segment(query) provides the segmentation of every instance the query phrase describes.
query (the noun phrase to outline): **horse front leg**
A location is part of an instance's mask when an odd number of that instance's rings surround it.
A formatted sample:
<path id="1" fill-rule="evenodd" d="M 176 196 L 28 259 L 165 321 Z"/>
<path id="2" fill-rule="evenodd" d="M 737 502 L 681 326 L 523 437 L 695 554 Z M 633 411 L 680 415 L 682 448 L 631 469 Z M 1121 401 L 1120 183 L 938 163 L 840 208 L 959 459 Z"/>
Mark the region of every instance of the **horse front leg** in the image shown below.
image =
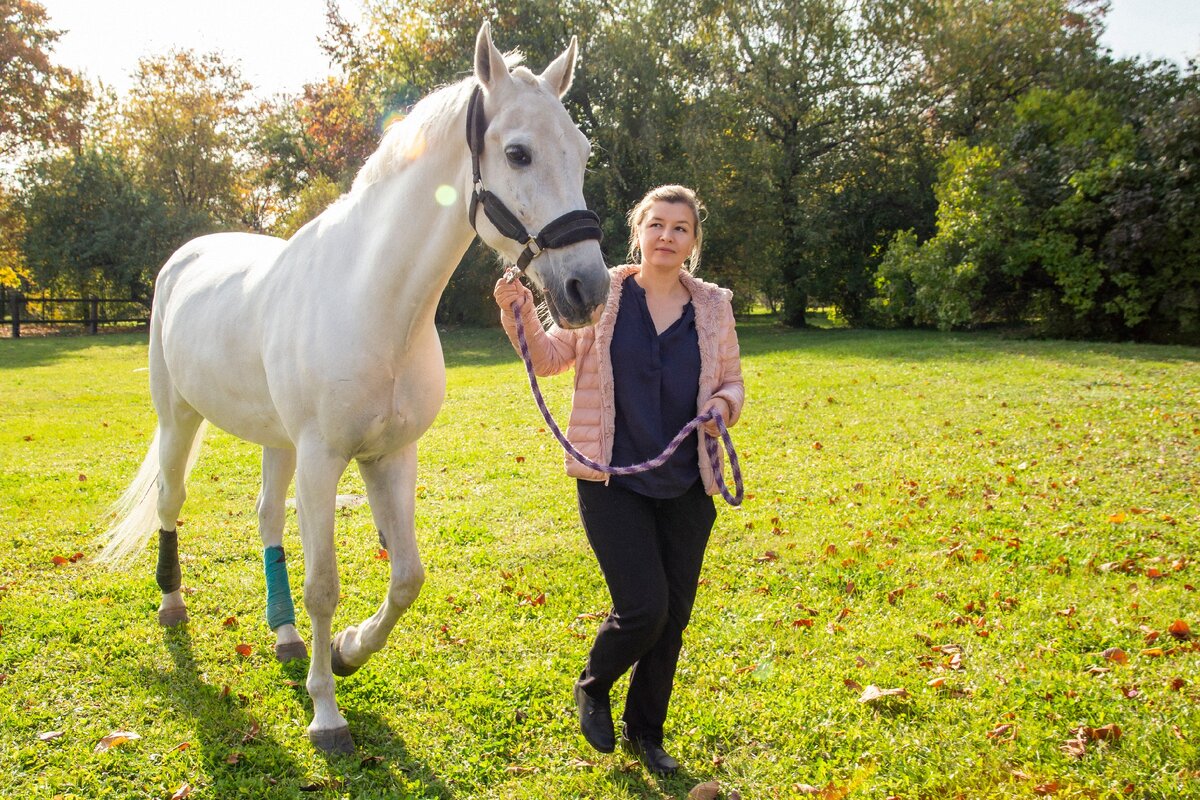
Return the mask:
<path id="1" fill-rule="evenodd" d="M 347 460 L 331 452 L 319 441 L 312 444 L 302 442 L 298 452 L 296 476 L 297 504 L 300 533 L 305 559 L 304 602 L 312 623 L 313 650 L 306 685 L 313 703 L 314 717 L 307 730 L 310 741 L 324 752 L 349 753 L 354 751 L 354 744 L 346 721 L 337 708 L 331 664 L 331 626 L 340 591 L 334 543 L 335 502 L 338 480 L 348 464 Z"/>
<path id="2" fill-rule="evenodd" d="M 351 674 L 366 662 L 372 654 L 382 649 L 400 616 L 408 609 L 420 592 L 425 576 L 417 548 L 414 517 L 417 446 L 413 443 L 400 451 L 377 461 L 360 464 L 374 520 L 387 548 L 390 570 L 388 593 L 379 609 L 368 619 L 339 633 L 334 642 L 333 655 L 333 671 L 339 675 Z"/>
<path id="3" fill-rule="evenodd" d="M 260 533 L 264 550 L 264 567 L 267 595 L 266 616 L 269 626 L 276 635 L 275 654 L 280 663 L 308 657 L 307 650 L 295 627 L 295 614 L 283 546 L 285 519 L 286 494 L 296 468 L 296 451 L 290 448 L 282 449 L 264 447 L 262 462 L 262 488 L 257 505 Z"/>

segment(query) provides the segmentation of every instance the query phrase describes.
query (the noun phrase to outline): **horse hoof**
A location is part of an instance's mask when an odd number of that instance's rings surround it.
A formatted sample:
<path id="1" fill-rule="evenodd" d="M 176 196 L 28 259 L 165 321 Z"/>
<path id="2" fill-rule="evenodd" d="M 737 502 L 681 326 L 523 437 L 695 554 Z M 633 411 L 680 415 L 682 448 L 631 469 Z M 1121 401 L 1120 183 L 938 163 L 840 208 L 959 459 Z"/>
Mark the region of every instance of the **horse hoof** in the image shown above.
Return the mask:
<path id="1" fill-rule="evenodd" d="M 275 650 L 276 659 L 280 663 L 286 663 L 293 660 L 308 658 L 308 652 L 304 641 L 296 641 L 283 644 L 276 645 Z"/>
<path id="2" fill-rule="evenodd" d="M 355 745 L 347 725 L 342 727 L 328 730 L 310 730 L 308 735 L 311 743 L 320 751 L 330 754 L 351 754 L 355 752 Z"/>
<path id="3" fill-rule="evenodd" d="M 182 606 L 158 610 L 158 623 L 164 627 L 174 627 L 180 624 L 187 622 L 189 618 L 186 607 Z"/>
<path id="4" fill-rule="evenodd" d="M 331 645 L 331 670 L 335 676 L 344 677 L 354 674 L 360 667 L 346 663 L 341 657 L 336 638 Z"/>

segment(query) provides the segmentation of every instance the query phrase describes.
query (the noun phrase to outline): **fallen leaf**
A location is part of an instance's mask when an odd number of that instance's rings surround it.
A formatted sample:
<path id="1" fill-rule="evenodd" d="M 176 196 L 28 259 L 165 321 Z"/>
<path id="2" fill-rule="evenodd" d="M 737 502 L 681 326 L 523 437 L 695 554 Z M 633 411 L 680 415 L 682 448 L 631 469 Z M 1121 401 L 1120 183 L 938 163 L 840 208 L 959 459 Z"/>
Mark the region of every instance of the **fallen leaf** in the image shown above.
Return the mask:
<path id="1" fill-rule="evenodd" d="M 52 557 L 52 562 L 56 565 L 60 566 L 69 563 L 69 559 L 60 555 L 56 555 Z"/>
<path id="2" fill-rule="evenodd" d="M 792 785 L 792 790 L 800 794 L 809 794 L 811 795 L 820 794 L 823 790 L 819 787 L 808 784 L 798 783 Z"/>
<path id="3" fill-rule="evenodd" d="M 235 627 L 237 624 L 237 620 L 235 616 L 230 616 L 225 619 L 222 623 L 224 627 Z"/>
<path id="4" fill-rule="evenodd" d="M 1122 734 L 1122 729 L 1117 725 L 1111 723 L 1097 728 L 1086 728 L 1089 739 L 1100 741 L 1115 741 L 1121 738 Z"/>
<path id="5" fill-rule="evenodd" d="M 1057 791 L 1059 787 L 1056 781 L 1051 781 L 1033 787 L 1033 793 L 1040 795 L 1050 795 Z"/>
<path id="6" fill-rule="evenodd" d="M 862 692 L 863 688 L 860 684 L 855 681 L 851 679 L 844 679 L 844 685 L 848 688 L 857 692 Z"/>
<path id="7" fill-rule="evenodd" d="M 908 698 L 908 694 L 906 689 L 902 687 L 898 688 L 882 689 L 874 685 L 868 685 L 859 698 L 858 702 L 863 703 L 869 703 L 876 702 L 886 697 L 896 697 L 902 699 Z"/>
<path id="8" fill-rule="evenodd" d="M 235 651 L 240 655 L 244 657 L 249 657 L 252 652 L 252 646 L 246 643 L 240 643 L 235 647 Z"/>
<path id="9" fill-rule="evenodd" d="M 520 464 L 525 462 L 525 457 L 523 456 L 516 456 L 515 459 L 516 463 Z"/>
<path id="10" fill-rule="evenodd" d="M 137 740 L 141 738 L 139 734 L 131 731 L 122 731 L 118 730 L 112 732 L 101 739 L 94 749 L 94 753 L 101 753 L 132 740 Z"/>
<path id="11" fill-rule="evenodd" d="M 1120 664 L 1127 664 L 1129 659 L 1124 650 L 1118 647 L 1113 647 L 1105 650 L 1101 653 L 1102 657 Z"/>
<path id="12" fill-rule="evenodd" d="M 1010 731 L 1012 731 L 1014 727 L 1011 723 L 1003 723 L 998 725 L 992 730 L 985 735 L 985 738 L 992 739 L 997 739 Z M 1010 741 L 1015 737 L 1010 737 L 1005 741 Z"/>
<path id="13" fill-rule="evenodd" d="M 185 741 L 177 745 L 168 752 L 172 752 L 183 751 L 190 748 L 191 742 Z"/>
<path id="14" fill-rule="evenodd" d="M 380 548 L 375 555 L 374 558 L 379 560 L 389 561 L 388 551 L 384 548 Z"/>
<path id="15" fill-rule="evenodd" d="M 1082 759 L 1086 753 L 1086 740 L 1082 738 L 1075 738 L 1064 743 L 1060 748 L 1065 754 L 1078 759 Z"/>
<path id="16" fill-rule="evenodd" d="M 796 619 L 791 623 L 792 627 L 799 628 L 799 627 L 810 628 L 814 625 L 814 620 L 810 618 L 804 618 L 800 619 Z"/>
<path id="17" fill-rule="evenodd" d="M 182 800 L 192 794 L 192 787 L 188 784 L 184 782 L 179 788 L 171 797 L 170 800 Z"/>
<path id="18" fill-rule="evenodd" d="M 242 755 L 239 751 L 232 751 L 225 759 L 225 763 L 232 765 L 235 765 L 239 763 Z"/>
<path id="19" fill-rule="evenodd" d="M 933 688 L 942 688 L 945 683 L 945 677 L 937 677 L 928 681 L 927 685 Z"/>
<path id="20" fill-rule="evenodd" d="M 720 784 L 715 781 L 710 781 L 695 785 L 688 793 L 687 800 L 716 800 L 720 792 Z"/>
<path id="21" fill-rule="evenodd" d="M 1165 652 L 1163 648 L 1150 648 L 1140 651 L 1142 656 L 1153 658 L 1165 656 Z"/>
<path id="22" fill-rule="evenodd" d="M 39 741 L 51 741 L 59 738 L 63 736 L 63 731 L 46 731 L 48 732 L 39 733 L 37 737 Z"/>
<path id="23" fill-rule="evenodd" d="M 373 766 L 384 762 L 384 756 L 380 755 L 372 755 L 366 757 L 360 762 L 360 766 L 365 768 L 366 767 Z"/>
<path id="24" fill-rule="evenodd" d="M 1108 516 L 1108 520 L 1110 523 L 1117 524 L 1121 524 L 1126 522 L 1127 518 L 1125 512 L 1118 512 Z"/>
<path id="25" fill-rule="evenodd" d="M 1181 619 L 1177 619 L 1170 624 L 1168 631 L 1174 638 L 1181 640 L 1187 640 L 1191 638 L 1191 633 L 1190 628 L 1187 622 Z"/>
<path id="26" fill-rule="evenodd" d="M 250 727 L 247 732 L 243 735 L 242 742 L 244 744 L 256 738 L 261 731 L 261 727 L 258 721 L 252 717 L 250 717 Z"/>

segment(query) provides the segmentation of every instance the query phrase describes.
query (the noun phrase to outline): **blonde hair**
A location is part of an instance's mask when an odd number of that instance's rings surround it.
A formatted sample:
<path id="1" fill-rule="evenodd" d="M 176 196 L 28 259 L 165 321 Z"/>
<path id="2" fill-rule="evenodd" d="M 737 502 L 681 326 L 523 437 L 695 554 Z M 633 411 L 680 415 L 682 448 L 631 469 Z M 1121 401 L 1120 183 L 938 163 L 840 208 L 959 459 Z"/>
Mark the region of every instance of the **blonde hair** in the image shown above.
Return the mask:
<path id="1" fill-rule="evenodd" d="M 628 259 L 630 263 L 639 263 L 641 256 L 639 245 L 638 228 L 655 202 L 677 203 L 687 205 L 693 213 L 695 242 L 691 253 L 684 263 L 684 268 L 690 273 L 695 273 L 699 266 L 703 234 L 702 225 L 705 209 L 703 204 L 692 189 L 681 185 L 662 185 L 651 190 L 628 212 L 627 219 L 630 229 Z"/>

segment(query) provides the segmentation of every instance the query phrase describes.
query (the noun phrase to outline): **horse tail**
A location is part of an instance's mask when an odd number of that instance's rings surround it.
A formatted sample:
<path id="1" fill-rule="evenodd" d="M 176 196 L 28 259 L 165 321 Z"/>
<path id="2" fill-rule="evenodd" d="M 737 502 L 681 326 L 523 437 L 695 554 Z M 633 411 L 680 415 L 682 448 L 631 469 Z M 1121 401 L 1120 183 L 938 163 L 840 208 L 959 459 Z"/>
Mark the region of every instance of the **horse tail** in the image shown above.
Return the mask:
<path id="1" fill-rule="evenodd" d="M 101 551 L 96 557 L 97 562 L 119 565 L 132 559 L 145 548 L 151 536 L 160 526 L 158 511 L 160 464 L 159 457 L 160 429 L 157 429 L 147 453 L 134 479 L 121 496 L 110 508 L 109 517 L 116 520 L 100 538 L 103 543 Z M 199 455 L 200 447 L 207 424 L 203 422 L 197 429 L 189 450 L 184 477 L 185 482 Z"/>

